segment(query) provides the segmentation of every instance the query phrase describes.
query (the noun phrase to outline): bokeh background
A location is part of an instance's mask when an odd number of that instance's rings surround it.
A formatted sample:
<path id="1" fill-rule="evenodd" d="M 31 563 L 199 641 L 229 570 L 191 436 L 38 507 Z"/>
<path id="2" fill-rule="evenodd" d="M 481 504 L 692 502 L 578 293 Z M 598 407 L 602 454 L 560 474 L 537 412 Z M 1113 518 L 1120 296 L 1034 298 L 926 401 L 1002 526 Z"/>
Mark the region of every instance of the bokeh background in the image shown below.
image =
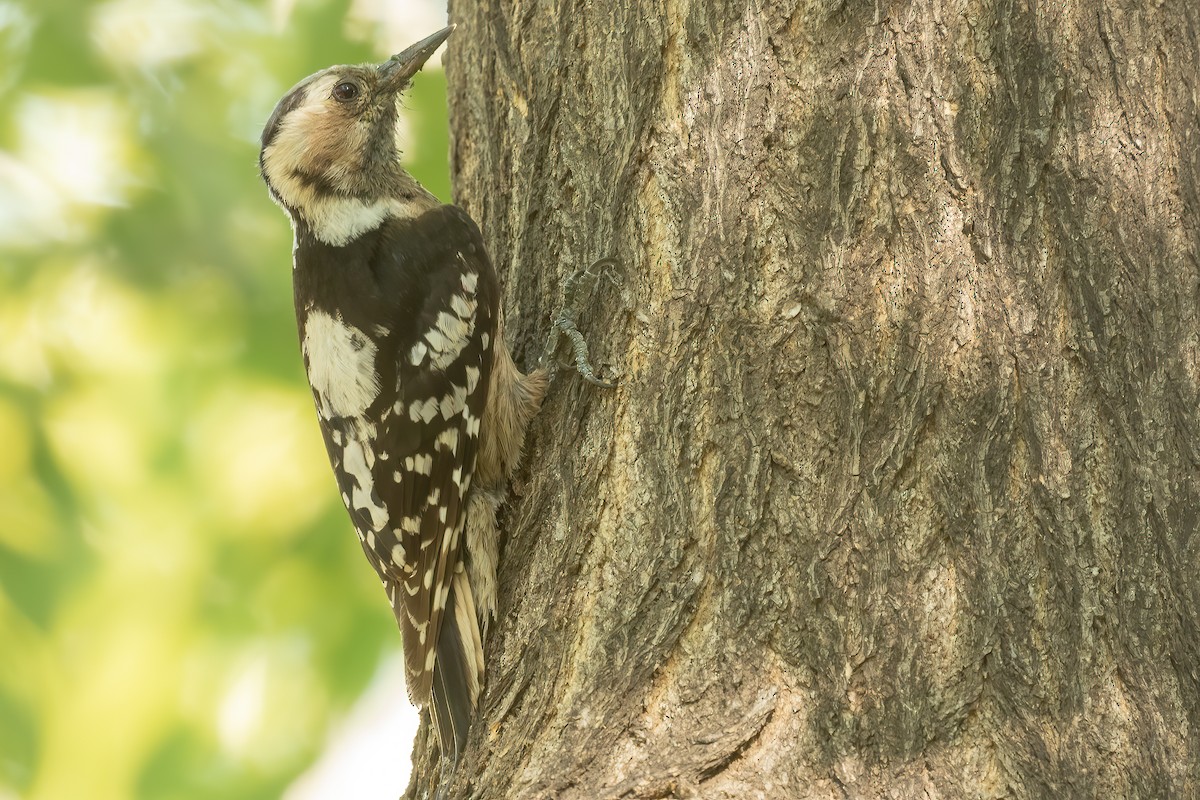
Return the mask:
<path id="1" fill-rule="evenodd" d="M 297 80 L 329 64 L 379 60 L 445 24 L 445 3 L 433 0 L 0 0 L 0 800 L 123 800 L 127 798 L 395 798 L 406 783 L 414 714 L 406 702 L 394 622 L 336 496 L 301 368 L 291 303 L 290 229 L 258 179 L 257 136 L 276 101 Z M 408 168 L 433 192 L 449 200 L 444 77 L 435 64 L 417 78 L 402 121 Z"/>

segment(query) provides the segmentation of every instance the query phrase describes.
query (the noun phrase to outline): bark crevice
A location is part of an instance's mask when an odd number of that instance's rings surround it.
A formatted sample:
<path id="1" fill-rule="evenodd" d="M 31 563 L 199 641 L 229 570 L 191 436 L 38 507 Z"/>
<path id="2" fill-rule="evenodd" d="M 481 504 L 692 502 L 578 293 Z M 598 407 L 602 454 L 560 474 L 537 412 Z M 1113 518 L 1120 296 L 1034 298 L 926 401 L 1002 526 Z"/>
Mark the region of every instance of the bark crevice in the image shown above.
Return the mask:
<path id="1" fill-rule="evenodd" d="M 522 492 L 507 512 L 500 615 L 492 632 L 483 709 L 449 797 L 1151 797 L 1200 796 L 1200 535 L 1200 111 L 1200 12 L 1190 4 L 1088 0 L 1068 6 L 1020 2 L 740 2 L 676 0 L 651 5 L 617 2 L 573 6 L 451 3 L 463 35 L 449 54 L 456 195 L 480 223 L 505 279 L 507 325 L 519 341 L 537 342 L 579 258 L 615 255 L 625 268 L 621 287 L 603 290 L 581 323 L 597 360 L 621 370 L 618 389 L 600 392 L 565 373 L 556 382 L 530 439 Z M 422 796 L 438 774 L 420 745 L 411 796 Z M 747 712 L 769 694 L 775 700 L 766 718 Z M 732 731 L 705 745 L 697 731 Z"/>

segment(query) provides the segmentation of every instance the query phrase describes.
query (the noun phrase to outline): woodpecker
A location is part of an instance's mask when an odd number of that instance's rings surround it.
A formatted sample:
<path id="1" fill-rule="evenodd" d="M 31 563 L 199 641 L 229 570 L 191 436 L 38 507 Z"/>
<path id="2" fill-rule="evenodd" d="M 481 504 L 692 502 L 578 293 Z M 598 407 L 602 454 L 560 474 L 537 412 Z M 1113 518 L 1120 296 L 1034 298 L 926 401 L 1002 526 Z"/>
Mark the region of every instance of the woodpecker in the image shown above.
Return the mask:
<path id="1" fill-rule="evenodd" d="M 340 493 L 367 558 L 381 580 L 402 635 L 408 694 L 415 706 L 428 708 L 443 756 L 457 760 L 478 700 L 484 676 L 484 635 L 496 608 L 497 510 L 519 460 L 528 423 L 538 409 L 548 381 L 545 369 L 523 374 L 514 364 L 503 338 L 498 281 L 477 225 L 462 208 L 441 203 L 400 166 L 396 135 L 398 98 L 418 70 L 454 30 L 452 25 L 424 39 L 379 65 L 333 66 L 302 80 L 280 100 L 262 132 L 259 167 L 272 199 L 289 215 L 295 234 L 293 288 L 301 350 L 320 425 Z"/>

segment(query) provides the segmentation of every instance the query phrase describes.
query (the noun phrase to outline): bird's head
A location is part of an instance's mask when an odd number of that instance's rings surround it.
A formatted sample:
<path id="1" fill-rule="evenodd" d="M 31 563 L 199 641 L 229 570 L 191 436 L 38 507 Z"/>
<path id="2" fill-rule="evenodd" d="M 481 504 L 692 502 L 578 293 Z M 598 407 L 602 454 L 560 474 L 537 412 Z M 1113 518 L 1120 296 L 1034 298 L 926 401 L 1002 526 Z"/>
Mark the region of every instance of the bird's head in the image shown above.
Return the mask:
<path id="1" fill-rule="evenodd" d="M 454 29 L 452 25 L 422 40 L 379 65 L 333 66 L 308 77 L 291 89 L 277 105 L 263 130 L 259 163 L 261 172 L 274 198 L 291 213 L 306 218 L 321 211 L 333 198 L 365 204 L 408 199 L 407 195 L 423 191 L 400 167 L 396 140 L 397 102 L 401 91 Z"/>

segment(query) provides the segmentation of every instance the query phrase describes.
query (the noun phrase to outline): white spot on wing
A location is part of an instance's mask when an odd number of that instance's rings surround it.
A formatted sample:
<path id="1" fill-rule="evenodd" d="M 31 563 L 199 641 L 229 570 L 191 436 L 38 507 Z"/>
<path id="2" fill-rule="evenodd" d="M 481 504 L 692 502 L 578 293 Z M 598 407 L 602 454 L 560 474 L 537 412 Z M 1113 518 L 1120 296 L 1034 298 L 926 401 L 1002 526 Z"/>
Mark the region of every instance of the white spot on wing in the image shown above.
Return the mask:
<path id="1" fill-rule="evenodd" d="M 458 442 L 458 430 L 454 428 L 449 428 L 440 433 L 436 439 L 436 444 L 444 447 L 452 453 L 456 453 Z"/>
<path id="2" fill-rule="evenodd" d="M 439 402 L 435 399 L 431 398 L 423 401 L 415 401 L 410 405 L 409 412 L 409 417 L 413 422 L 422 421 L 426 423 L 430 422 L 438 412 L 439 408 Z"/>
<path id="3" fill-rule="evenodd" d="M 423 335 L 430 349 L 431 363 L 436 369 L 445 369 L 456 359 L 466 345 L 474 329 L 474 320 L 473 313 L 465 320 L 449 312 L 440 311 L 433 326 Z"/>
<path id="4" fill-rule="evenodd" d="M 439 313 L 436 324 L 448 341 L 454 346 L 460 349 L 467 332 L 467 323 L 459 317 L 443 311 Z"/>
<path id="5" fill-rule="evenodd" d="M 376 398 L 380 390 L 379 380 L 375 368 L 376 344 L 362 332 L 321 310 L 314 310 L 305 318 L 303 345 L 309 380 L 319 399 L 319 409 L 326 419 L 336 416 L 349 417 L 361 416 Z"/>
<path id="6" fill-rule="evenodd" d="M 432 329 L 425 334 L 425 339 L 429 342 L 429 346 L 433 348 L 434 352 L 439 354 L 447 348 L 448 344 L 439 329 Z"/>
<path id="7" fill-rule="evenodd" d="M 442 417 L 448 420 L 463 410 L 465 406 L 467 392 L 465 387 L 455 386 L 450 394 L 444 395 L 440 402 L 440 408 Z"/>
<path id="8" fill-rule="evenodd" d="M 477 305 L 476 301 L 456 294 L 451 299 L 451 308 L 458 316 L 464 320 L 468 319 L 475 313 Z"/>
<path id="9" fill-rule="evenodd" d="M 370 517 L 372 530 L 382 530 L 388 521 L 388 511 L 375 501 L 374 494 L 373 477 L 367 465 L 362 442 L 350 440 L 344 450 L 343 469 L 359 484 L 352 489 L 351 497 L 347 501 L 344 493 L 343 497 L 349 509 L 365 511 Z"/>

